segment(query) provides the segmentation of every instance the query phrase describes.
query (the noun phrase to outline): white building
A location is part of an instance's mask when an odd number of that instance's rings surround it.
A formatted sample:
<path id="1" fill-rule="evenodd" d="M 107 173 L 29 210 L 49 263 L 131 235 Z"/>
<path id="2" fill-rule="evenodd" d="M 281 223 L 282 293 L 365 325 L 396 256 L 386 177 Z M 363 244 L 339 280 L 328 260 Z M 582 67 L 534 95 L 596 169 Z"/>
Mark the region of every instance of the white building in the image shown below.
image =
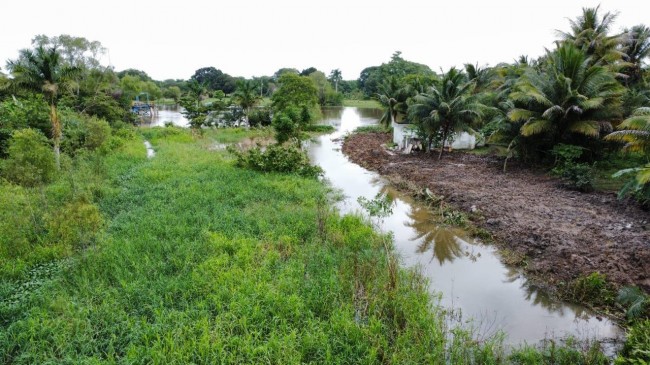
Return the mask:
<path id="1" fill-rule="evenodd" d="M 404 149 L 412 140 L 418 138 L 414 124 L 398 123 L 392 122 L 393 132 L 393 141 L 400 149 Z M 455 136 L 451 144 L 451 149 L 474 149 L 477 144 L 476 136 L 466 132 L 461 132 L 460 134 Z"/>

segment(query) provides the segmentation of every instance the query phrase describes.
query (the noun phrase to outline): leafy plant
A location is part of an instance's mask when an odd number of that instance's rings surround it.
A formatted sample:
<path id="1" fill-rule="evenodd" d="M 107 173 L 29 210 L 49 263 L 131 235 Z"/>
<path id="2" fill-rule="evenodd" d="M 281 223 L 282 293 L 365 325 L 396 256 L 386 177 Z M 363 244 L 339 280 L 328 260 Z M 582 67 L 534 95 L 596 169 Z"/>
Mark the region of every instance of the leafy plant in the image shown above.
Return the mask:
<path id="1" fill-rule="evenodd" d="M 618 357 L 615 361 L 615 365 L 645 365 L 650 364 L 650 320 L 644 320 L 633 325 L 628 333 L 624 346 Z"/>
<path id="2" fill-rule="evenodd" d="M 231 147 L 228 150 L 236 156 L 236 166 L 248 168 L 256 171 L 267 172 L 292 173 L 306 177 L 315 178 L 322 175 L 323 171 L 320 167 L 311 165 L 308 156 L 300 149 L 292 146 L 272 145 L 263 150 L 259 146 L 244 152 L 238 151 Z"/>
<path id="3" fill-rule="evenodd" d="M 625 287 L 620 289 L 617 297 L 617 301 L 626 307 L 626 315 L 628 319 L 636 319 L 650 314 L 649 310 L 650 308 L 650 296 L 637 287 L 633 286 L 631 287 Z"/>
<path id="4" fill-rule="evenodd" d="M 25 186 L 36 186 L 53 181 L 56 171 L 55 157 L 50 149 L 47 138 L 38 131 L 33 129 L 21 129 L 13 132 L 7 151 L 8 157 L 2 165 L 2 175 L 10 181 Z"/>
<path id="5" fill-rule="evenodd" d="M 584 149 L 578 146 L 562 144 L 557 144 L 551 152 L 556 158 L 556 165 L 551 171 L 552 174 L 561 178 L 569 188 L 575 189 L 581 191 L 589 191 L 593 189 L 594 176 L 592 167 L 585 163 L 578 163 L 577 160 L 582 156 Z"/>
<path id="6" fill-rule="evenodd" d="M 615 296 L 610 283 L 607 282 L 605 275 L 598 272 L 594 272 L 586 276 L 581 276 L 574 280 L 570 285 L 570 292 L 573 300 L 580 303 L 593 303 L 598 306 L 601 305 L 610 305 L 614 302 Z"/>

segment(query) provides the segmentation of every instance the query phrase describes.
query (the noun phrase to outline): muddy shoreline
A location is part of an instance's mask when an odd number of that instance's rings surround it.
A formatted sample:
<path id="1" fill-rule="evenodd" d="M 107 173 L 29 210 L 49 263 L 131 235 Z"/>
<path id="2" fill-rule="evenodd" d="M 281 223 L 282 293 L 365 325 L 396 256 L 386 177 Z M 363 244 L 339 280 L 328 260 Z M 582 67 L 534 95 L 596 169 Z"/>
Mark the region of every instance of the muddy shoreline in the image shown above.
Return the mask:
<path id="1" fill-rule="evenodd" d="M 445 201 L 456 209 L 471 212 L 473 224 L 491 233 L 495 243 L 507 253 L 508 261 L 521 267 L 531 278 L 549 289 L 565 294 L 573 280 L 597 272 L 606 275 L 608 281 L 617 286 L 636 285 L 650 293 L 650 212 L 643 211 L 633 204 L 617 201 L 615 194 L 593 193 L 587 194 L 563 189 L 556 180 L 536 171 L 513 165 L 504 174 L 502 161 L 494 157 L 455 152 L 444 155 L 440 162 L 435 154 L 417 153 L 406 155 L 390 152 L 383 146 L 390 141 L 390 135 L 385 133 L 363 133 L 350 135 L 343 144 L 343 153 L 352 161 L 393 181 L 406 182 L 421 189 L 428 188 L 435 194 L 443 195 Z"/>

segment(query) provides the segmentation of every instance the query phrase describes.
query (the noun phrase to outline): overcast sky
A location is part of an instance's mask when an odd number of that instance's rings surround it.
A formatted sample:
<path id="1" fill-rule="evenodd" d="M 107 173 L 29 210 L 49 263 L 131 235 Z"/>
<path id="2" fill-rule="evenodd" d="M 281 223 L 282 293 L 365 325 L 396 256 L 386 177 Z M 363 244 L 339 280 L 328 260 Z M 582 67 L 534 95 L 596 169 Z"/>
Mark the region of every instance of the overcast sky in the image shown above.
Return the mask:
<path id="1" fill-rule="evenodd" d="M 172 1 L 114 0 L 101 2 L 64 0 L 50 1 L 20 0 L 3 2 L 0 25 L 0 65 L 5 71 L 5 60 L 16 58 L 19 49 L 30 47 L 31 39 L 38 34 L 52 35 L 69 34 L 101 42 L 108 50 L 101 61 L 118 69 L 135 68 L 143 70 L 155 79 L 189 78 L 197 68 L 212 66 L 232 75 L 247 77 L 272 74 L 281 67 L 306 68 L 312 66 L 327 73 L 334 68 L 341 68 L 344 79 L 356 79 L 363 68 L 388 61 L 395 50 L 400 50 L 405 59 L 426 64 L 435 70 L 465 63 L 496 64 L 502 61 L 509 62 L 523 54 L 535 57 L 541 55 L 546 47 L 552 47 L 556 29 L 568 30 L 568 19 L 580 15 L 582 7 L 601 5 L 601 11 L 620 11 L 614 30 L 642 23 L 650 26 L 650 0 L 602 0 L 598 1 L 548 0 L 529 1 L 519 0 L 446 0 L 401 0 L 388 2 L 364 0 L 248 0 L 212 1 L 182 0 Z"/>

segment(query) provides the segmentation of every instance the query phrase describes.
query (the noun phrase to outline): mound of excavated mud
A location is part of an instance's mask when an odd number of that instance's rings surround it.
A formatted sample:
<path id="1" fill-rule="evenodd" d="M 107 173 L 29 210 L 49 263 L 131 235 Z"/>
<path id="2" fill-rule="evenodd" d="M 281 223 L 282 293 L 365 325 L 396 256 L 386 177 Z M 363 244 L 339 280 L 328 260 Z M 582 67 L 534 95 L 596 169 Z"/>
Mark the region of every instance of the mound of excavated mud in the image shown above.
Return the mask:
<path id="1" fill-rule="evenodd" d="M 497 244 L 526 257 L 525 271 L 555 288 L 580 276 L 598 272 L 607 276 L 608 280 L 620 286 L 634 284 L 650 293 L 650 213 L 642 210 L 633 203 L 617 201 L 615 194 L 595 193 L 582 193 L 563 189 L 555 179 L 529 169 L 514 167 L 504 174 L 502 161 L 494 157 L 487 157 L 458 152 L 447 153 L 439 162 L 436 154 L 421 153 L 406 155 L 389 152 L 381 145 L 390 142 L 390 135 L 379 133 L 366 133 L 349 136 L 343 146 L 343 152 L 354 162 L 387 177 L 398 177 L 443 196 L 447 202 L 459 209 L 467 211 L 479 209 L 483 218 L 473 223 L 491 232 Z"/>

